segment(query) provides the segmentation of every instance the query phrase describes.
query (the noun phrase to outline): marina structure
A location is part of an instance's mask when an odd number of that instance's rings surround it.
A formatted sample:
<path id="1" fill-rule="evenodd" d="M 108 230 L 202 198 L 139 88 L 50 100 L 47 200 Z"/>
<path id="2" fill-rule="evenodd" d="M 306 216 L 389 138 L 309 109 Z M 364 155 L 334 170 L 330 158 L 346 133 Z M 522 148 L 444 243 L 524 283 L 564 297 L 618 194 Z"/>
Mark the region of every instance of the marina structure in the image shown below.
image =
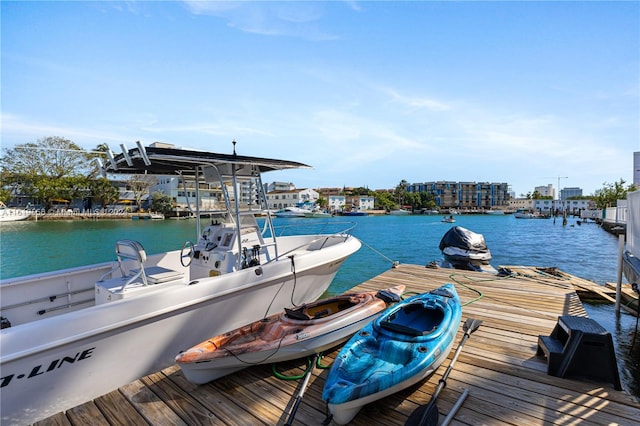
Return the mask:
<path id="1" fill-rule="evenodd" d="M 455 416 L 455 424 L 463 425 L 628 424 L 636 424 L 640 416 L 640 403 L 626 390 L 618 391 L 612 381 L 589 377 L 593 370 L 582 370 L 583 377 L 559 377 L 548 374 L 548 364 L 545 358 L 537 355 L 539 338 L 550 334 L 562 315 L 585 319 L 587 315 L 574 287 L 586 284 L 586 280 L 556 270 L 519 266 L 505 266 L 513 273 L 506 277 L 488 277 L 485 273 L 434 268 L 415 265 L 399 265 L 355 287 L 353 291 L 373 291 L 393 285 L 406 284 L 408 291 L 421 292 L 430 291 L 449 281 L 455 285 L 463 305 L 462 321 L 472 317 L 482 321 L 482 325 L 467 343 L 456 363 L 438 400 L 439 413 L 444 417 L 466 390 L 469 395 Z M 38 425 L 83 424 L 201 424 L 283 424 L 292 409 L 294 398 L 300 389 L 301 381 L 282 380 L 273 376 L 271 366 L 261 364 L 204 385 L 194 385 L 187 381 L 176 365 L 145 377 L 82 405 L 40 421 Z M 429 401 L 452 355 L 433 376 L 418 384 L 363 408 L 350 424 L 355 425 L 402 425 L 413 411 Z M 327 417 L 326 404 L 320 399 L 328 371 L 314 367 L 306 393 L 298 408 L 295 425 L 320 425 Z M 306 358 L 277 366 L 280 375 L 302 374 L 307 366 Z M 328 366 L 337 353 L 337 349 L 325 353 L 321 363 Z M 456 344 L 463 335 L 461 328 L 456 338 Z"/>

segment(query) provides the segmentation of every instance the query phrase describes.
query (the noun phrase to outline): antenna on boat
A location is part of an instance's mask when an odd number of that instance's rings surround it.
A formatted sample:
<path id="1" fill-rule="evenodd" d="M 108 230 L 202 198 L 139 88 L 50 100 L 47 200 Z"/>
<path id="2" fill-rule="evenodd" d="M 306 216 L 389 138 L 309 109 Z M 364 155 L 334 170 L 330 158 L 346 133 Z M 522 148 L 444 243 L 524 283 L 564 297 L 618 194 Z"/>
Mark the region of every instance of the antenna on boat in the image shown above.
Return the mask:
<path id="1" fill-rule="evenodd" d="M 235 149 L 237 141 L 236 143 L 235 138 L 232 142 L 233 146 L 233 155 L 236 156 L 236 149 Z"/>

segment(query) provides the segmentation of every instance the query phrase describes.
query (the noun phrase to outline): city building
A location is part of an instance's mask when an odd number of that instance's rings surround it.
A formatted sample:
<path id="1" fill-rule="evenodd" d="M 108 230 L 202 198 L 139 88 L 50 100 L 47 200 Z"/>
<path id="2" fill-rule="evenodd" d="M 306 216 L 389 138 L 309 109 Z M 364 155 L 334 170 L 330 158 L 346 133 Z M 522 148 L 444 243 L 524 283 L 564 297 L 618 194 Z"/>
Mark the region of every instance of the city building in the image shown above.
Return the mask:
<path id="1" fill-rule="evenodd" d="M 573 197 L 581 197 L 583 192 L 581 188 L 575 187 L 567 187 L 560 190 L 560 200 L 567 200 Z"/>
<path id="2" fill-rule="evenodd" d="M 375 198 L 371 196 L 362 196 L 328 195 L 326 198 L 328 202 L 328 211 L 334 213 L 353 210 L 360 210 L 364 211 L 369 210 L 373 210 L 375 206 Z"/>
<path id="3" fill-rule="evenodd" d="M 282 208 L 297 206 L 303 203 L 315 204 L 318 200 L 320 196 L 318 192 L 312 189 L 292 189 L 294 190 L 278 191 L 273 191 L 266 194 L 268 209 L 273 210 L 284 209 Z"/>
<path id="4" fill-rule="evenodd" d="M 534 210 L 544 214 L 549 214 L 562 213 L 566 211 L 570 214 L 575 215 L 579 215 L 582 210 L 591 210 L 596 208 L 594 201 L 589 199 L 571 200 L 534 199 Z"/>
<path id="5" fill-rule="evenodd" d="M 552 184 L 549 184 L 545 186 L 537 186 L 533 189 L 535 193 L 536 191 L 542 196 L 555 198 L 555 190 Z"/>
<path id="6" fill-rule="evenodd" d="M 267 194 L 268 192 L 283 191 L 291 191 L 295 190 L 295 186 L 293 183 L 289 182 L 271 182 L 273 183 L 269 183 L 265 184 Z"/>
<path id="7" fill-rule="evenodd" d="M 340 212 L 344 210 L 346 205 L 346 195 L 330 195 L 327 197 L 328 207 L 328 211 L 333 213 L 334 212 Z"/>
<path id="8" fill-rule="evenodd" d="M 633 167 L 633 183 L 635 186 L 640 188 L 640 151 L 636 152 L 634 152 Z"/>
<path id="9" fill-rule="evenodd" d="M 511 198 L 509 201 L 509 210 L 518 210 L 533 211 L 535 207 L 535 200 L 527 198 Z"/>
<path id="10" fill-rule="evenodd" d="M 415 183 L 408 186 L 407 192 L 427 192 L 433 195 L 437 206 L 441 208 L 482 209 L 490 209 L 496 207 L 504 207 L 508 206 L 509 196 L 509 187 L 508 183 L 468 182 L 439 181 L 435 182 Z"/>
<path id="11" fill-rule="evenodd" d="M 149 193 L 152 194 L 158 191 L 170 197 L 174 205 L 178 211 L 188 211 L 190 207 L 195 210 L 196 191 L 195 180 L 191 177 L 187 178 L 182 176 L 162 176 L 157 178 L 157 183 L 149 188 Z M 204 183 L 200 183 L 198 190 L 200 197 L 200 208 L 203 210 L 217 210 L 223 208 L 219 203 L 223 201 L 222 191 L 220 187 L 213 187 Z M 230 197 L 233 197 L 233 188 L 228 187 Z M 247 199 L 245 203 L 251 201 Z"/>

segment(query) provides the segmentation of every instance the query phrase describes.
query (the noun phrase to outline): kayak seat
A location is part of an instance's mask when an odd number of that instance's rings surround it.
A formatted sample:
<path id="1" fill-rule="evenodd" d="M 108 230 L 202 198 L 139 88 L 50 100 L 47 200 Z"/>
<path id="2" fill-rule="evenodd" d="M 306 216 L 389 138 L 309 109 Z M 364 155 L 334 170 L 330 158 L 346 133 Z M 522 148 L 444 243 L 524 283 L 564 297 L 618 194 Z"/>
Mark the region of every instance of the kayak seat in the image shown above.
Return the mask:
<path id="1" fill-rule="evenodd" d="M 315 313 L 314 312 L 313 319 L 317 319 L 322 318 L 328 316 L 332 313 L 330 309 L 327 308 L 327 309 L 322 310 Z"/>
<path id="2" fill-rule="evenodd" d="M 291 319 L 307 321 L 312 319 L 314 319 L 302 311 L 302 308 L 297 309 L 293 309 L 285 308 L 285 316 Z"/>
<path id="3" fill-rule="evenodd" d="M 387 330 L 406 335 L 414 337 L 422 336 L 423 332 L 417 329 L 401 324 L 394 323 L 389 321 L 381 321 L 380 324 L 381 327 Z"/>

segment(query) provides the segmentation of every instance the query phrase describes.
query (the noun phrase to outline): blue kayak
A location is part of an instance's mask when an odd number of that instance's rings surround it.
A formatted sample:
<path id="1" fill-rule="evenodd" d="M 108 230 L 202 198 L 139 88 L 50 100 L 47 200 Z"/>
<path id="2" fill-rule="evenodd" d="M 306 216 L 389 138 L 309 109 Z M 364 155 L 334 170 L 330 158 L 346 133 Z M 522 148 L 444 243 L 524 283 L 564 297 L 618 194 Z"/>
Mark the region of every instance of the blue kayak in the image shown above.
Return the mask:
<path id="1" fill-rule="evenodd" d="M 379 317 L 367 325 L 347 342 L 339 353 L 328 374 L 323 392 L 323 398 L 327 403 L 334 420 L 337 424 L 345 424 L 353 419 L 362 406 L 385 397 L 410 386 L 430 376 L 447 357 L 453 345 L 456 333 L 461 321 L 462 311 L 459 297 L 453 284 L 447 284 L 432 291 L 411 297 L 388 309 Z"/>

